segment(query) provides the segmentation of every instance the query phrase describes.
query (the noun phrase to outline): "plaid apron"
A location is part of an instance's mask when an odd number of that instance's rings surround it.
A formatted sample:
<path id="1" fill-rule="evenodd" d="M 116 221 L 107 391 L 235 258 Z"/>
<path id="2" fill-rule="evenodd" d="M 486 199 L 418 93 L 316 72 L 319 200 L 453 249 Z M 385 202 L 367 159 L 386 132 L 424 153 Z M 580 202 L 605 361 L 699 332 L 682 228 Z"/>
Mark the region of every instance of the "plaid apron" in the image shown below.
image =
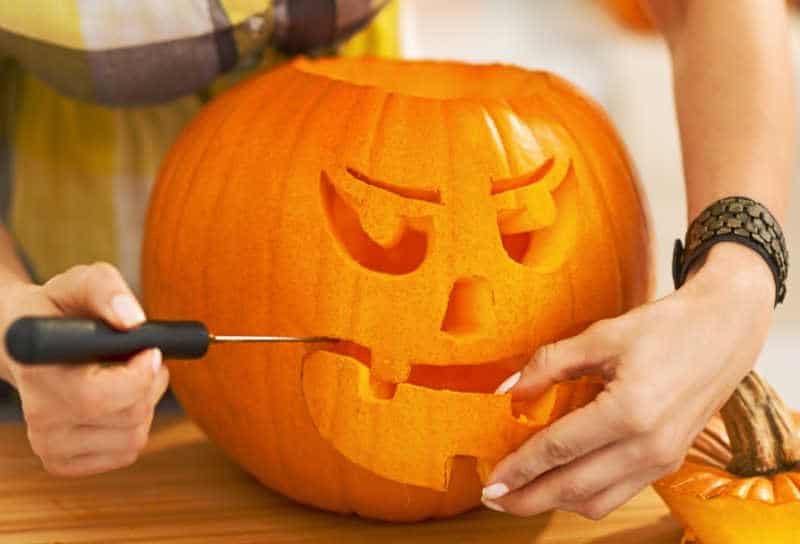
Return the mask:
<path id="1" fill-rule="evenodd" d="M 39 282 L 74 265 L 102 260 L 117 265 L 134 289 L 138 290 L 140 245 L 149 191 L 163 155 L 184 126 L 210 97 L 256 70 L 271 66 L 292 54 L 397 55 L 397 3 L 372 0 L 17 0 L 0 2 L 0 216 L 17 241 Z"/>

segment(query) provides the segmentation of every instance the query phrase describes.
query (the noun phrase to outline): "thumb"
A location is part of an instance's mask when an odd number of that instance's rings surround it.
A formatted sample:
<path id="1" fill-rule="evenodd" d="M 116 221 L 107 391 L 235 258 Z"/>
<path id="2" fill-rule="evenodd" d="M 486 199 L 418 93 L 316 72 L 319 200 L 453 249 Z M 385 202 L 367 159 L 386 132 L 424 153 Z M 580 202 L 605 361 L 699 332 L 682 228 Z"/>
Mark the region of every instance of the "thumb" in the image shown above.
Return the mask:
<path id="1" fill-rule="evenodd" d="M 602 326 L 598 323 L 576 336 L 541 346 L 522 370 L 509 378 L 497 389 L 496 394 L 512 393 L 514 400 L 531 400 L 539 397 L 552 385 L 597 371 L 617 355 L 609 338 L 607 326 Z"/>
<path id="2" fill-rule="evenodd" d="M 92 265 L 83 265 L 74 267 L 67 271 L 50 279 L 43 287 L 45 294 L 67 315 L 99 317 L 118 329 L 131 329 L 145 321 L 145 314 L 130 289 L 117 269 L 108 263 L 97 263 Z"/>

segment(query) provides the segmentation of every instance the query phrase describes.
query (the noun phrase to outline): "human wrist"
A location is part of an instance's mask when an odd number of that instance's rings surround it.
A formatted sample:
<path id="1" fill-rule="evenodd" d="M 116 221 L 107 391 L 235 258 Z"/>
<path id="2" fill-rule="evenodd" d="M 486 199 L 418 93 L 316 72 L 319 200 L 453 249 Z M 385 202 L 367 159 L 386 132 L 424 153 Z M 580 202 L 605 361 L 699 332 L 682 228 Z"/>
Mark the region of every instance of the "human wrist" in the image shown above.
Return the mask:
<path id="1" fill-rule="evenodd" d="M 740 302 L 750 304 L 754 308 L 764 308 L 771 314 L 774 304 L 776 288 L 775 278 L 768 264 L 759 254 L 744 245 L 728 242 L 722 242 L 711 247 L 703 259 L 690 270 L 687 276 L 687 286 L 693 291 L 699 291 L 714 296 L 718 295 L 725 298 L 733 297 Z"/>
<path id="2" fill-rule="evenodd" d="M 5 337 L 5 332 L 14 320 L 25 314 L 25 308 L 29 306 L 25 302 L 27 298 L 35 294 L 40 288 L 40 286 L 33 284 L 20 281 L 18 282 L 8 282 L 0 285 L 0 328 L 3 338 Z M 5 343 L 3 340 L 0 350 L 0 379 L 16 387 L 16 382 L 11 367 L 11 359 L 5 349 Z"/>

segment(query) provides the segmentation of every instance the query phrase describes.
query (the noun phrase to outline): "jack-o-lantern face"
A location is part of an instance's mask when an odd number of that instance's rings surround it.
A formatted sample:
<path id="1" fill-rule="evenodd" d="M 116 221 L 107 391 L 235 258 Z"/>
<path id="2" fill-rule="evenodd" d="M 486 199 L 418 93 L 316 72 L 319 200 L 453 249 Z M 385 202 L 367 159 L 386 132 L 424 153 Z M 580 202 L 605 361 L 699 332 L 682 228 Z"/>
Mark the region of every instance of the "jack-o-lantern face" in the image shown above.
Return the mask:
<path id="1" fill-rule="evenodd" d="M 267 484 L 306 503 L 388 519 L 416 519 L 460 512 L 478 502 L 481 474 L 539 428 L 592 398 L 600 386 L 590 380 L 561 384 L 530 405 L 512 405 L 510 397 L 492 394 L 502 380 L 523 366 L 538 346 L 573 333 L 595 320 L 616 315 L 646 299 L 650 281 L 647 230 L 642 207 L 625 154 L 601 112 L 554 76 L 511 68 L 369 60 L 299 61 L 239 86 L 210 105 L 188 129 L 168 159 L 154 193 L 145 248 L 145 296 L 152 316 L 203 318 L 215 332 L 325 335 L 341 341 L 322 345 L 235 346 L 214 349 L 203 363 L 170 363 L 174 388 L 185 408 L 224 449 Z"/>

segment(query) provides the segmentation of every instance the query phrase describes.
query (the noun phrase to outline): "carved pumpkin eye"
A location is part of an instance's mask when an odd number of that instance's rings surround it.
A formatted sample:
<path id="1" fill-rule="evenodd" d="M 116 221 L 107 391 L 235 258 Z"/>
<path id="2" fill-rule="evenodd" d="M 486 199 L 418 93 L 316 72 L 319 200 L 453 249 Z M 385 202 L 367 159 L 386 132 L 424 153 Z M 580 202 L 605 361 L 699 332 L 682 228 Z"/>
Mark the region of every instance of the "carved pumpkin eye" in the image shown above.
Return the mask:
<path id="1" fill-rule="evenodd" d="M 491 192 L 494 199 L 504 199 L 498 203 L 498 227 L 503 247 L 510 258 L 521 264 L 543 270 L 556 269 L 563 261 L 576 238 L 577 189 L 573 170 L 569 160 L 558 160 L 550 157 L 536 171 L 519 177 L 493 181 Z M 550 188 L 554 179 L 558 181 L 555 189 Z"/>
<path id="2" fill-rule="evenodd" d="M 335 186 L 327 172 L 321 174 L 321 194 L 330 229 L 339 243 L 355 261 L 369 270 L 390 274 L 399 275 L 411 273 L 423 263 L 428 251 L 431 223 L 429 218 L 404 217 L 393 212 L 385 213 L 387 206 L 380 206 L 376 209 L 369 209 L 371 202 L 363 202 L 359 213 L 349 197 Z M 371 186 L 405 198 L 440 204 L 439 192 L 396 186 L 386 182 L 375 180 L 349 167 L 347 172 L 351 177 Z"/>

